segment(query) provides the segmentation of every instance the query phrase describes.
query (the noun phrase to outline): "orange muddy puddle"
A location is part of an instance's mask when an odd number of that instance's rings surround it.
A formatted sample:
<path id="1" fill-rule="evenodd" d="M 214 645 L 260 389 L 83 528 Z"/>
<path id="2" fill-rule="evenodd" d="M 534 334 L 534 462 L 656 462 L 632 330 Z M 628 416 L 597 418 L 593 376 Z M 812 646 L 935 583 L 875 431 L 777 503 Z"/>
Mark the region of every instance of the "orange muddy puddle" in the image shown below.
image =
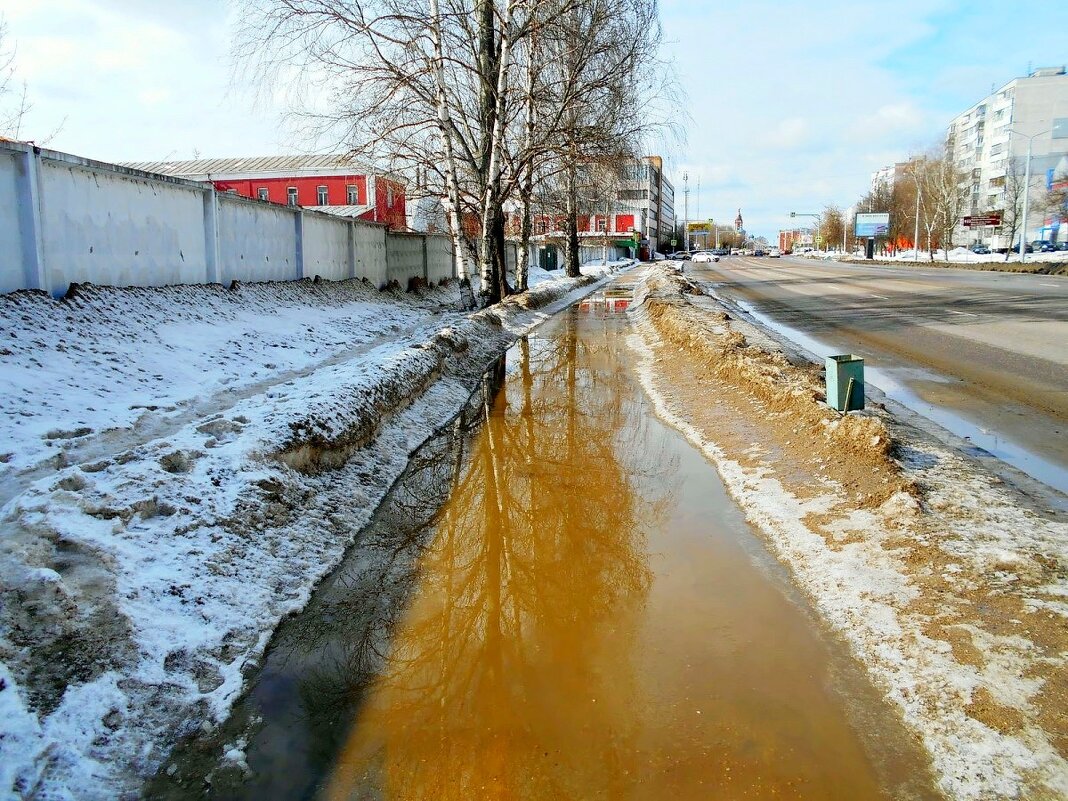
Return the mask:
<path id="1" fill-rule="evenodd" d="M 923 760 L 857 668 L 803 610 L 725 492 L 713 468 L 675 432 L 658 422 L 631 369 L 625 317 L 588 307 L 563 313 L 510 351 L 508 378 L 473 440 L 419 567 L 410 606 L 396 628 L 385 667 L 372 684 L 319 797 L 330 799 L 452 800 L 491 799 L 848 799 L 932 797 Z"/>

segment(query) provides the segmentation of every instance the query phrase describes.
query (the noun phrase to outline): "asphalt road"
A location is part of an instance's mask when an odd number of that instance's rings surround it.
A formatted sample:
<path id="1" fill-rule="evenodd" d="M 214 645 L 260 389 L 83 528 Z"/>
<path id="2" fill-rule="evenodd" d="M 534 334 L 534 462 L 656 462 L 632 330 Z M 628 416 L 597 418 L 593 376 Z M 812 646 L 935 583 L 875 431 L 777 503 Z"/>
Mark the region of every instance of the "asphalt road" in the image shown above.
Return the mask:
<path id="1" fill-rule="evenodd" d="M 1046 484 L 1068 494 L 1068 278 L 926 267 L 859 266 L 792 258 L 773 259 L 730 256 L 715 264 L 686 265 L 686 271 L 715 285 L 717 293 L 753 311 L 820 356 L 851 352 L 865 356 L 869 382 Z"/>

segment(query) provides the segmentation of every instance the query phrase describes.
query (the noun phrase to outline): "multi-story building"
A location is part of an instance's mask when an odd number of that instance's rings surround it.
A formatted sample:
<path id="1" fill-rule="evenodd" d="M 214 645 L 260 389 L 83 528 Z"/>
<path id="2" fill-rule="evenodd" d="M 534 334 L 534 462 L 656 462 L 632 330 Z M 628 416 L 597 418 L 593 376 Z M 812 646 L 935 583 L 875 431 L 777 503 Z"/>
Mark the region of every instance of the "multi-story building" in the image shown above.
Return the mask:
<path id="1" fill-rule="evenodd" d="M 1036 209 L 1035 202 L 1058 173 L 1068 167 L 1068 78 L 1064 67 L 1033 70 L 1027 77 L 1014 79 L 955 118 L 947 130 L 947 149 L 960 169 L 967 174 L 965 215 L 1005 209 L 1005 184 L 1015 169 L 1021 178 L 1025 172 L 1029 141 L 1032 154 L 1031 168 L 1030 207 L 1024 240 L 1064 238 L 1061 228 L 1062 219 Z M 996 248 L 1013 245 L 995 229 L 985 236 L 980 232 L 959 228 L 954 239 L 958 243 L 981 239 Z"/>
<path id="2" fill-rule="evenodd" d="M 672 183 L 664 175 L 662 158 L 658 156 L 645 156 L 636 164 L 625 167 L 623 171 L 623 184 L 618 193 L 619 200 L 625 202 L 633 208 L 636 216 L 636 228 L 641 232 L 643 241 L 651 250 L 667 248 L 675 227 L 674 190 Z"/>
<path id="3" fill-rule="evenodd" d="M 884 167 L 871 174 L 871 189 L 873 193 L 878 191 L 880 187 L 884 186 L 890 188 L 900 179 L 906 174 L 910 162 L 899 162 L 892 165 Z"/>
<path id="4" fill-rule="evenodd" d="M 218 190 L 268 202 L 297 206 L 383 223 L 396 230 L 404 230 L 406 226 L 406 185 L 403 179 L 364 166 L 343 155 L 314 155 L 310 156 L 286 156 L 127 163 L 121 166 L 188 179 L 212 182 Z"/>

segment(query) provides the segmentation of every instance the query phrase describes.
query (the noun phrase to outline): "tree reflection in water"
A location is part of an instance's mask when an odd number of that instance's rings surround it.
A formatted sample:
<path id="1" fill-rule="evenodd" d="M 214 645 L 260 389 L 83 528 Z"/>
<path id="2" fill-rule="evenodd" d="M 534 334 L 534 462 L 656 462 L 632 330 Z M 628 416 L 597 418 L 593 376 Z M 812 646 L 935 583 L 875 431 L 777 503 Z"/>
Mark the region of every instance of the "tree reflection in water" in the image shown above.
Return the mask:
<path id="1" fill-rule="evenodd" d="M 573 313 L 555 323 L 565 329 L 552 340 L 522 341 L 511 353 L 519 362 L 500 394 L 483 408 L 485 423 L 439 517 L 436 536 L 421 559 L 417 587 L 410 607 L 394 633 L 389 659 L 375 683 L 339 759 L 325 797 L 332 799 L 361 798 L 424 799 L 612 797 L 621 792 L 635 768 L 635 707 L 641 704 L 632 666 L 632 638 L 651 579 L 643 538 L 668 499 L 635 496 L 635 482 L 646 469 L 663 469 L 641 442 L 640 397 L 628 386 L 625 362 L 610 353 L 624 345 L 612 325 L 603 337 L 579 337 Z"/>

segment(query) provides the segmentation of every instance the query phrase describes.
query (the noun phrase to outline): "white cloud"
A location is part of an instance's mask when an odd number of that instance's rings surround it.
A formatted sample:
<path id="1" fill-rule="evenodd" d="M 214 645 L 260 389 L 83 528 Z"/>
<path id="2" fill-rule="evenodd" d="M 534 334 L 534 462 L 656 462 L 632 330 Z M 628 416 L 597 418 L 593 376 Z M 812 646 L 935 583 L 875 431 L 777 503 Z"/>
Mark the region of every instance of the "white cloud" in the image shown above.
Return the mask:
<path id="1" fill-rule="evenodd" d="M 792 116 L 779 121 L 772 131 L 764 140 L 769 147 L 792 151 L 801 149 L 811 142 L 811 126 L 804 117 Z"/>

